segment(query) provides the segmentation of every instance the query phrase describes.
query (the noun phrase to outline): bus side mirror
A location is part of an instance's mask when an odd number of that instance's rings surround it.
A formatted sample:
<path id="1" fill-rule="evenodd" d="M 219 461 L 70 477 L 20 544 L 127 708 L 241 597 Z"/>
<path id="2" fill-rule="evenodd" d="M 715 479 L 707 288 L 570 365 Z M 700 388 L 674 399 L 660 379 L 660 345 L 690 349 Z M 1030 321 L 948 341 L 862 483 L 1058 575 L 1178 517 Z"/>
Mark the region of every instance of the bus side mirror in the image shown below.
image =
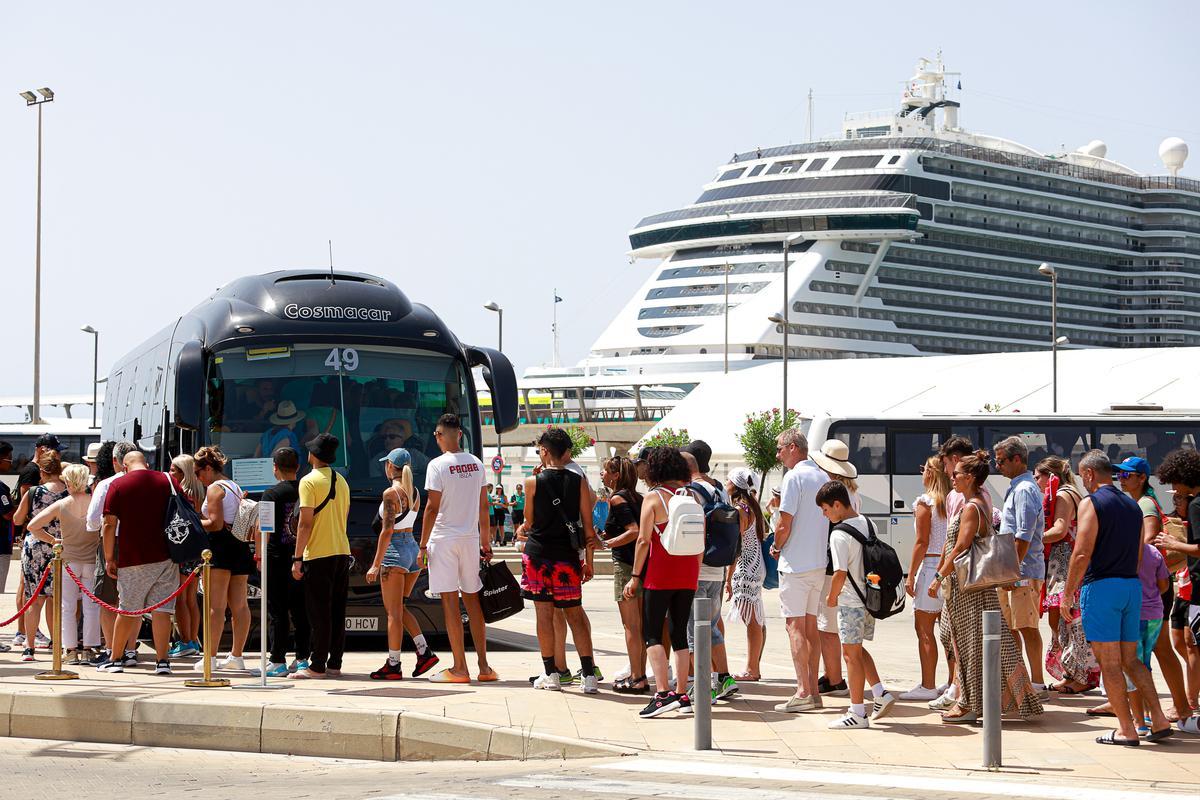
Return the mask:
<path id="1" fill-rule="evenodd" d="M 200 430 L 203 419 L 203 406 L 205 383 L 203 348 L 199 341 L 193 340 L 185 343 L 178 353 L 175 370 L 175 394 L 174 405 L 175 423 L 178 427 L 190 430 Z"/>
<path id="2" fill-rule="evenodd" d="M 494 426 L 498 433 L 504 433 L 514 430 L 518 425 L 518 405 L 517 384 L 513 368 L 507 357 L 497 350 L 480 347 L 466 347 L 470 367 L 482 366 L 484 379 L 491 393 L 493 406 Z"/>

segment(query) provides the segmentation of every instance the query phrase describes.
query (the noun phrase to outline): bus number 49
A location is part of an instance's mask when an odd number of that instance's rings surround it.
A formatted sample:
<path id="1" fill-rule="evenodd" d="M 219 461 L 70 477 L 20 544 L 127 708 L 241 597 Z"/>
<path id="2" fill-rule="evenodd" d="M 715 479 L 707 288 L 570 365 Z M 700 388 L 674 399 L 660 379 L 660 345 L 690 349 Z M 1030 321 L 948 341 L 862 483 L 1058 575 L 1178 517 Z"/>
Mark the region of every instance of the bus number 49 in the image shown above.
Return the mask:
<path id="1" fill-rule="evenodd" d="M 324 364 L 332 369 L 336 371 L 344 370 L 348 372 L 354 372 L 359 366 L 359 356 L 356 350 L 351 348 L 333 348 L 325 360 Z"/>

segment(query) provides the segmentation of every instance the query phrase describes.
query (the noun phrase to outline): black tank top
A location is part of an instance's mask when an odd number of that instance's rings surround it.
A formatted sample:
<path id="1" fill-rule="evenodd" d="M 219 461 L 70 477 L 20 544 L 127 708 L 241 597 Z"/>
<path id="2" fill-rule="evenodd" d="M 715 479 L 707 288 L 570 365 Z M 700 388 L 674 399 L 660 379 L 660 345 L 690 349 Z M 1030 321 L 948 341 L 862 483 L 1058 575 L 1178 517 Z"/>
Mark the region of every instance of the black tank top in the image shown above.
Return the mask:
<path id="1" fill-rule="evenodd" d="M 581 479 L 577 474 L 561 468 L 548 468 L 539 473 L 536 478 L 534 502 L 534 526 L 530 531 L 524 552 L 532 557 L 555 561 L 576 561 L 579 557 L 578 553 L 571 545 L 563 517 L 576 523 L 580 522 L 580 509 L 579 504 Z M 554 504 L 555 496 L 561 499 L 561 507 Z"/>
<path id="2" fill-rule="evenodd" d="M 626 502 L 615 506 L 610 502 L 610 511 L 604 528 L 604 540 L 611 540 L 625 533 L 630 523 L 640 521 L 641 497 L 633 493 L 623 490 L 615 494 Z M 633 565 L 636 549 L 636 540 L 616 547 L 611 550 L 613 559 L 627 565 Z"/>

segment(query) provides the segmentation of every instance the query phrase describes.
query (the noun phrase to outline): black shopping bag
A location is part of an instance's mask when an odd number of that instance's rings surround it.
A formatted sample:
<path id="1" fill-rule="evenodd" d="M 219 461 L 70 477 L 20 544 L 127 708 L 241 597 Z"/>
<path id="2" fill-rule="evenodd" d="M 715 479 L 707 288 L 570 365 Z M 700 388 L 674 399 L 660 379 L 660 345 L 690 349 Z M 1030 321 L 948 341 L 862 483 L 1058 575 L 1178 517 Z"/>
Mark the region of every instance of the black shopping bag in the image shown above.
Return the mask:
<path id="1" fill-rule="evenodd" d="M 171 495 L 168 501 L 164 517 L 164 532 L 170 559 L 177 564 L 185 564 L 200 560 L 203 551 L 210 548 L 209 536 L 202 526 L 201 519 L 188 498 L 179 494 L 175 491 L 173 479 L 168 479 Z"/>
<path id="2" fill-rule="evenodd" d="M 519 585 L 505 562 L 497 561 L 481 565 L 480 576 L 483 584 L 480 597 L 483 615 L 485 623 L 494 623 L 511 616 L 523 610 L 524 604 Z"/>

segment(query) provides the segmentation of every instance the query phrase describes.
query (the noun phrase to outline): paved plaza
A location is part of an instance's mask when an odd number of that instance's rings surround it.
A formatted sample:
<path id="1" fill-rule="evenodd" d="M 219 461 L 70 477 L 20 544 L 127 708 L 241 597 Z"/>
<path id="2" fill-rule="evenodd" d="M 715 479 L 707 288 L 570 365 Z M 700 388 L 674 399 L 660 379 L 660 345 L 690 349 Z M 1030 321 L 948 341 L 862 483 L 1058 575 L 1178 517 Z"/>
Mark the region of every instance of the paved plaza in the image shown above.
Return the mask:
<path id="1" fill-rule="evenodd" d="M 48 663 L 21 664 L 18 652 L 0 654 L 0 693 L 153 699 L 168 722 L 176 712 L 181 720 L 201 704 L 322 710 L 401 711 L 554 737 L 582 739 L 645 754 L 679 754 L 693 749 L 693 718 L 675 714 L 644 721 L 635 713 L 647 699 L 610 692 L 611 677 L 624 665 L 623 642 L 609 576 L 600 576 L 585 586 L 585 604 L 591 617 L 598 663 L 607 675 L 598 696 L 584 696 L 575 687 L 556 693 L 533 690 L 526 679 L 540 668 L 531 609 L 492 628 L 492 662 L 502 678 L 500 684 L 456 686 L 434 685 L 421 678 L 383 684 L 365 678 L 382 661 L 382 651 L 348 653 L 341 680 L 286 682 L 289 688 L 266 692 L 246 688 L 257 680 L 247 675 L 229 674 L 233 689 L 188 689 L 182 681 L 193 676 L 190 659 L 177 661 L 172 677 L 150 675 L 153 662 L 143 646 L 145 665 L 114 675 L 80 667 L 81 680 L 58 683 L 33 679 Z M 713 745 L 721 753 L 776 762 L 814 761 L 963 769 L 979 768 L 983 733 L 978 727 L 945 726 L 923 703 L 900 703 L 891 715 L 867 731 L 827 731 L 826 724 L 844 711 L 847 698 L 827 698 L 824 711 L 780 714 L 771 709 L 793 691 L 792 672 L 775 591 L 764 593 L 770 617 L 762 683 L 742 684 L 742 692 L 713 709 Z M 1096 692 L 1084 696 L 1052 697 L 1040 721 L 1004 720 L 1004 764 L 1008 769 L 1061 777 L 1194 783 L 1200 780 L 1200 738 L 1181 734 L 1161 744 L 1130 749 L 1101 747 L 1092 740 L 1109 727 L 1105 720 L 1086 717 L 1083 711 L 1103 698 Z M 879 623 L 872 650 L 886 685 L 897 693 L 917 682 L 917 656 L 910 612 Z M 745 635 L 740 625 L 727 627 L 731 665 L 738 672 L 744 663 Z M 405 671 L 411 669 L 412 657 L 406 652 Z"/>

